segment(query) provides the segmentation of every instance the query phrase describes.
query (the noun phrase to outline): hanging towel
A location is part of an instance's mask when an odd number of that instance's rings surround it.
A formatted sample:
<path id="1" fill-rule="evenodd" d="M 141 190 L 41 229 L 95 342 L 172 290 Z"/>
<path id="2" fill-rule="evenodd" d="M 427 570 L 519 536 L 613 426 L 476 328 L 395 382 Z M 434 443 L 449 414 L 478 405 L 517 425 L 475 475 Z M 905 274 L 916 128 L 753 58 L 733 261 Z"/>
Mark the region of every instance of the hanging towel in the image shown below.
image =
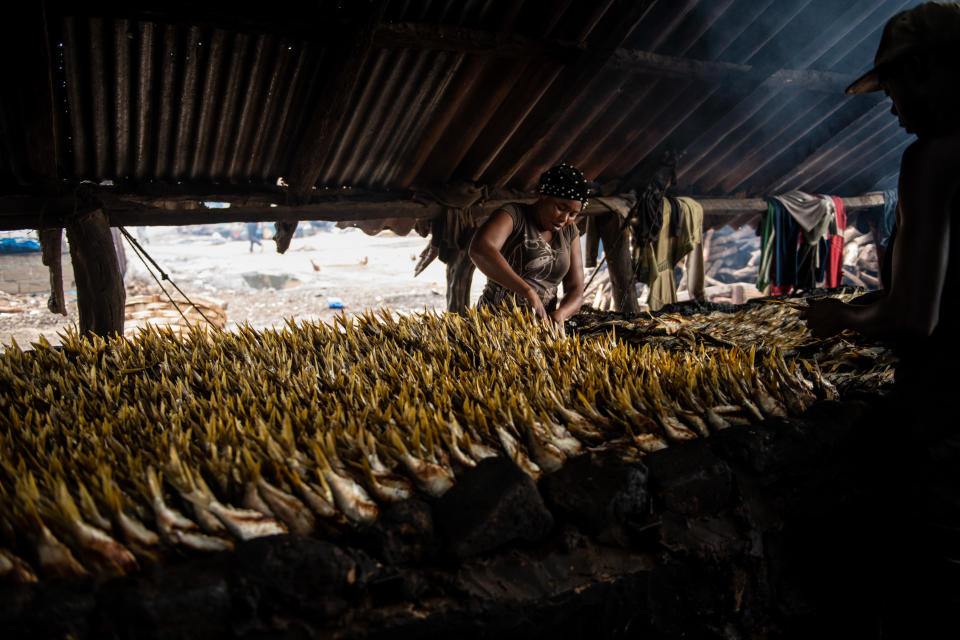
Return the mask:
<path id="1" fill-rule="evenodd" d="M 833 206 L 831 200 L 797 190 L 793 190 L 783 194 L 774 196 L 786 209 L 795 220 L 806 236 L 818 238 L 823 236 L 825 230 L 830 221 L 828 216 Z"/>
<path id="2" fill-rule="evenodd" d="M 686 232 L 692 245 L 687 257 L 687 289 L 692 299 L 702 302 L 705 301 L 705 267 L 703 251 L 703 206 L 691 198 L 682 197 L 678 199 L 679 203 L 686 211 L 685 220 L 689 222 L 685 232 L 683 226 L 678 227 L 678 235 Z"/>
<path id="3" fill-rule="evenodd" d="M 647 303 L 652 311 L 656 311 L 666 304 L 677 302 L 676 284 L 674 273 L 674 266 L 698 246 L 700 247 L 699 274 L 696 260 L 691 264 L 695 272 L 688 275 L 688 281 L 692 282 L 691 295 L 703 299 L 703 280 L 702 239 L 703 207 L 690 198 L 679 198 L 672 201 L 664 200 L 662 224 L 657 238 L 645 246 L 644 259 L 648 271 L 647 282 L 651 288 Z M 672 235 L 670 231 L 674 217 L 677 222 L 677 236 Z"/>
<path id="4" fill-rule="evenodd" d="M 835 223 L 835 206 L 832 198 L 818 196 L 799 191 L 793 190 L 770 199 L 775 237 L 773 262 L 772 295 L 784 295 L 796 288 L 812 289 L 823 276 L 826 265 L 827 246 L 825 238 L 829 226 Z"/>
<path id="5" fill-rule="evenodd" d="M 759 291 L 763 291 L 772 283 L 772 273 L 775 250 L 775 210 L 773 202 L 768 200 L 766 212 L 761 215 L 758 232 L 761 238 L 761 255 L 756 286 Z"/>
<path id="6" fill-rule="evenodd" d="M 771 295 L 787 295 L 797 283 L 798 259 L 798 250 L 800 239 L 800 226 L 787 210 L 782 201 L 773 197 L 769 202 L 773 209 L 774 248 Z"/>
<path id="7" fill-rule="evenodd" d="M 831 234 L 829 238 L 829 259 L 825 277 L 825 287 L 830 288 L 840 287 L 842 281 L 843 273 L 842 269 L 844 238 L 844 234 L 847 224 L 844 201 L 840 198 L 832 196 L 835 207 L 835 223 L 830 227 Z"/>

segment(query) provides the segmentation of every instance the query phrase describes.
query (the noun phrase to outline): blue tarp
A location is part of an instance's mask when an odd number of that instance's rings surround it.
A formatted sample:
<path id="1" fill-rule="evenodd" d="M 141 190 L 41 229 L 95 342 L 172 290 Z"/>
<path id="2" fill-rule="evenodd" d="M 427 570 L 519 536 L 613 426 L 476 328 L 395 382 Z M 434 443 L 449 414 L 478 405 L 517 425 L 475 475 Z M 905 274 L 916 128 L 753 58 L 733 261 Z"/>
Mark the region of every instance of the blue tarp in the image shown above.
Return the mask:
<path id="1" fill-rule="evenodd" d="M 0 254 L 13 254 L 39 252 L 41 251 L 41 246 L 37 240 L 26 238 L 0 238 Z"/>

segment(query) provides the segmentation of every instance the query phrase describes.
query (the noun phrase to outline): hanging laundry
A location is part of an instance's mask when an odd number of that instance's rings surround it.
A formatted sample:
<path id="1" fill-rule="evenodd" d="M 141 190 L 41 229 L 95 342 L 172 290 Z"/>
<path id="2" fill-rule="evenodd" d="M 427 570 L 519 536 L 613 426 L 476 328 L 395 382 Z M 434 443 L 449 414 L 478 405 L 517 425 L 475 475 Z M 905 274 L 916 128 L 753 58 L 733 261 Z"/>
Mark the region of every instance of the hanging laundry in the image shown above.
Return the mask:
<path id="1" fill-rule="evenodd" d="M 642 248 L 651 242 L 657 242 L 664 219 L 665 193 L 670 184 L 676 182 L 676 155 L 668 151 L 648 166 L 640 167 L 634 170 L 644 175 L 626 178 L 627 184 L 639 181 L 643 189 L 637 189 L 639 199 L 629 217 L 635 220 L 633 231 L 637 246 Z"/>
<path id="2" fill-rule="evenodd" d="M 887 247 L 896 222 L 896 211 L 898 204 L 898 193 L 896 189 L 883 191 L 884 203 L 878 227 L 878 240 L 881 247 Z"/>
<path id="3" fill-rule="evenodd" d="M 828 288 L 838 287 L 842 284 L 843 272 L 842 266 L 843 258 L 844 234 L 847 224 L 845 205 L 842 199 L 831 195 L 835 209 L 835 222 L 829 228 L 829 259 L 825 275 L 824 286 Z"/>
<path id="4" fill-rule="evenodd" d="M 772 237 L 766 242 L 768 257 L 762 253 L 761 267 L 765 267 L 764 259 L 769 260 L 768 272 L 761 271 L 761 275 L 758 279 L 758 287 L 765 273 L 773 273 L 771 291 L 772 295 L 786 295 L 795 288 L 812 289 L 823 276 L 826 265 L 827 247 L 825 236 L 830 224 L 835 222 L 835 206 L 832 198 L 812 195 L 796 190 L 768 199 L 768 219 L 761 231 L 762 236 L 770 232 L 768 227 L 772 224 Z"/>
<path id="5" fill-rule="evenodd" d="M 702 205 L 691 198 L 683 197 L 678 199 L 680 205 L 688 211 L 684 219 L 689 222 L 685 228 L 682 224 L 676 233 L 677 237 L 686 234 L 692 246 L 687 256 L 686 268 L 687 272 L 687 289 L 690 295 L 691 299 L 702 302 L 706 301 L 705 290 L 705 268 L 703 238 L 703 220 L 704 214 Z"/>
<path id="6" fill-rule="evenodd" d="M 647 303 L 652 311 L 657 311 L 664 305 L 678 301 L 674 272 L 674 268 L 679 261 L 693 252 L 693 257 L 688 260 L 688 288 L 693 299 L 704 300 L 702 241 L 703 207 L 691 198 L 677 198 L 663 201 L 663 213 L 662 224 L 657 238 L 644 247 L 643 259 L 646 270 L 646 282 L 651 287 Z M 671 234 L 671 229 L 674 225 L 673 220 L 676 220 L 677 235 Z"/>
<path id="7" fill-rule="evenodd" d="M 761 216 L 757 234 L 761 237 L 761 255 L 756 286 L 759 291 L 764 291 L 772 282 L 772 273 L 775 250 L 775 219 L 776 213 L 773 201 L 767 200 L 767 211 Z"/>
<path id="8" fill-rule="evenodd" d="M 669 232 L 672 237 L 677 237 L 680 232 L 681 222 L 684 217 L 675 215 L 671 217 L 669 227 Z M 679 211 L 681 206 L 678 198 L 669 195 L 665 197 L 674 212 Z"/>
<path id="9" fill-rule="evenodd" d="M 788 295 L 796 284 L 798 264 L 797 250 L 799 246 L 799 226 L 787 211 L 782 202 L 774 198 L 768 201 L 773 210 L 774 246 L 773 257 L 771 291 L 772 295 Z"/>
<path id="10" fill-rule="evenodd" d="M 809 245 L 824 237 L 827 228 L 832 220 L 831 215 L 834 211 L 834 206 L 831 198 L 809 194 L 798 190 L 794 190 L 773 197 L 782 203 L 786 210 L 797 223 L 802 230 Z"/>

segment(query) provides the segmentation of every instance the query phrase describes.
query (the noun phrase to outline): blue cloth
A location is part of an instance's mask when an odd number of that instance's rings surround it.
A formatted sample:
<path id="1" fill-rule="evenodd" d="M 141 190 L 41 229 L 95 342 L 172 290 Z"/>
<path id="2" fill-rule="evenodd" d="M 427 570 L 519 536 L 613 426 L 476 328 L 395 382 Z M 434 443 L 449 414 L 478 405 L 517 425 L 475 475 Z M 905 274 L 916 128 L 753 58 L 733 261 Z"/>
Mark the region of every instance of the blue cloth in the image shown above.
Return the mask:
<path id="1" fill-rule="evenodd" d="M 775 235 L 774 275 L 771 282 L 776 286 L 784 286 L 796 284 L 798 238 L 800 227 L 781 202 L 772 198 L 768 202 L 772 210 Z"/>
<path id="2" fill-rule="evenodd" d="M 896 222 L 896 209 L 898 202 L 898 193 L 896 189 L 883 191 L 884 203 L 878 227 L 878 238 L 879 242 L 882 247 L 887 247 L 893 229 Z"/>
<path id="3" fill-rule="evenodd" d="M 823 279 L 828 248 L 826 240 L 821 238 L 816 246 L 817 254 L 814 253 L 814 246 L 799 242 L 802 228 L 779 200 L 771 197 L 768 201 L 768 215 L 771 215 L 775 233 L 774 242 L 774 264 L 772 284 L 779 287 L 792 286 L 804 289 L 814 288 L 817 282 Z M 815 255 L 821 256 L 820 265 L 816 264 Z"/>
<path id="4" fill-rule="evenodd" d="M 14 254 L 38 252 L 42 250 L 38 241 L 27 238 L 2 238 L 0 241 L 0 254 Z"/>

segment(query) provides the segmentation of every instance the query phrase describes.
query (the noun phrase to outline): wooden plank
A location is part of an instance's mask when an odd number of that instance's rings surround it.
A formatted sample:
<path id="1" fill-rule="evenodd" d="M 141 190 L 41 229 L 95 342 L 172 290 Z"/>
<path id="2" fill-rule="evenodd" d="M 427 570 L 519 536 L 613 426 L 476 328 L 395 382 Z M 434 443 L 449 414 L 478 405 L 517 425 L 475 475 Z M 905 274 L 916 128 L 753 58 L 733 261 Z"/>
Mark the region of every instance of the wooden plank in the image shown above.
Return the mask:
<path id="1" fill-rule="evenodd" d="M 396 194 L 367 194 L 361 197 L 318 200 L 299 206 L 275 205 L 263 200 L 242 202 L 225 209 L 209 209 L 202 206 L 198 197 L 185 196 L 175 199 L 152 199 L 129 196 L 111 198 L 101 195 L 93 199 L 107 211 L 112 225 L 147 226 L 169 226 L 231 222 L 281 221 L 288 222 L 307 220 L 347 221 L 392 218 L 432 218 L 444 211 L 440 204 L 425 204 L 412 199 L 396 200 Z M 74 214 L 75 200 L 71 198 L 22 197 L 0 197 L 0 230 L 53 228 L 65 226 Z M 696 198 L 706 214 L 732 217 L 766 210 L 766 201 L 761 198 L 744 199 L 734 198 Z M 477 217 L 485 217 L 508 202 L 534 202 L 536 198 L 532 193 L 496 192 L 477 209 Z M 848 211 L 883 205 L 883 193 L 876 192 L 843 199 Z M 606 207 L 595 204 L 584 212 L 584 216 L 600 216 L 610 212 Z M 238 199 L 236 195 L 220 195 L 223 200 Z"/>
<path id="2" fill-rule="evenodd" d="M 269 221 L 289 223 L 311 220 L 344 221 L 375 220 L 389 218 L 399 218 L 430 219 L 440 214 L 443 209 L 440 205 L 424 205 L 417 203 L 396 203 L 387 207 L 381 204 L 339 203 L 322 205 L 305 205 L 297 207 L 281 206 L 273 207 L 188 210 L 177 210 L 160 213 L 153 211 L 111 211 L 110 216 L 111 224 L 117 226 L 173 226 L 197 224 L 211 224 L 233 222 L 265 222 Z"/>
<path id="3" fill-rule="evenodd" d="M 733 198 L 697 198 L 697 202 L 703 206 L 705 214 L 723 214 L 733 216 L 748 212 L 759 212 L 766 211 L 767 207 L 766 199 L 760 198 L 743 199 Z M 882 192 L 872 192 L 858 197 L 842 198 L 847 210 L 858 209 L 880 206 L 884 204 Z"/>

